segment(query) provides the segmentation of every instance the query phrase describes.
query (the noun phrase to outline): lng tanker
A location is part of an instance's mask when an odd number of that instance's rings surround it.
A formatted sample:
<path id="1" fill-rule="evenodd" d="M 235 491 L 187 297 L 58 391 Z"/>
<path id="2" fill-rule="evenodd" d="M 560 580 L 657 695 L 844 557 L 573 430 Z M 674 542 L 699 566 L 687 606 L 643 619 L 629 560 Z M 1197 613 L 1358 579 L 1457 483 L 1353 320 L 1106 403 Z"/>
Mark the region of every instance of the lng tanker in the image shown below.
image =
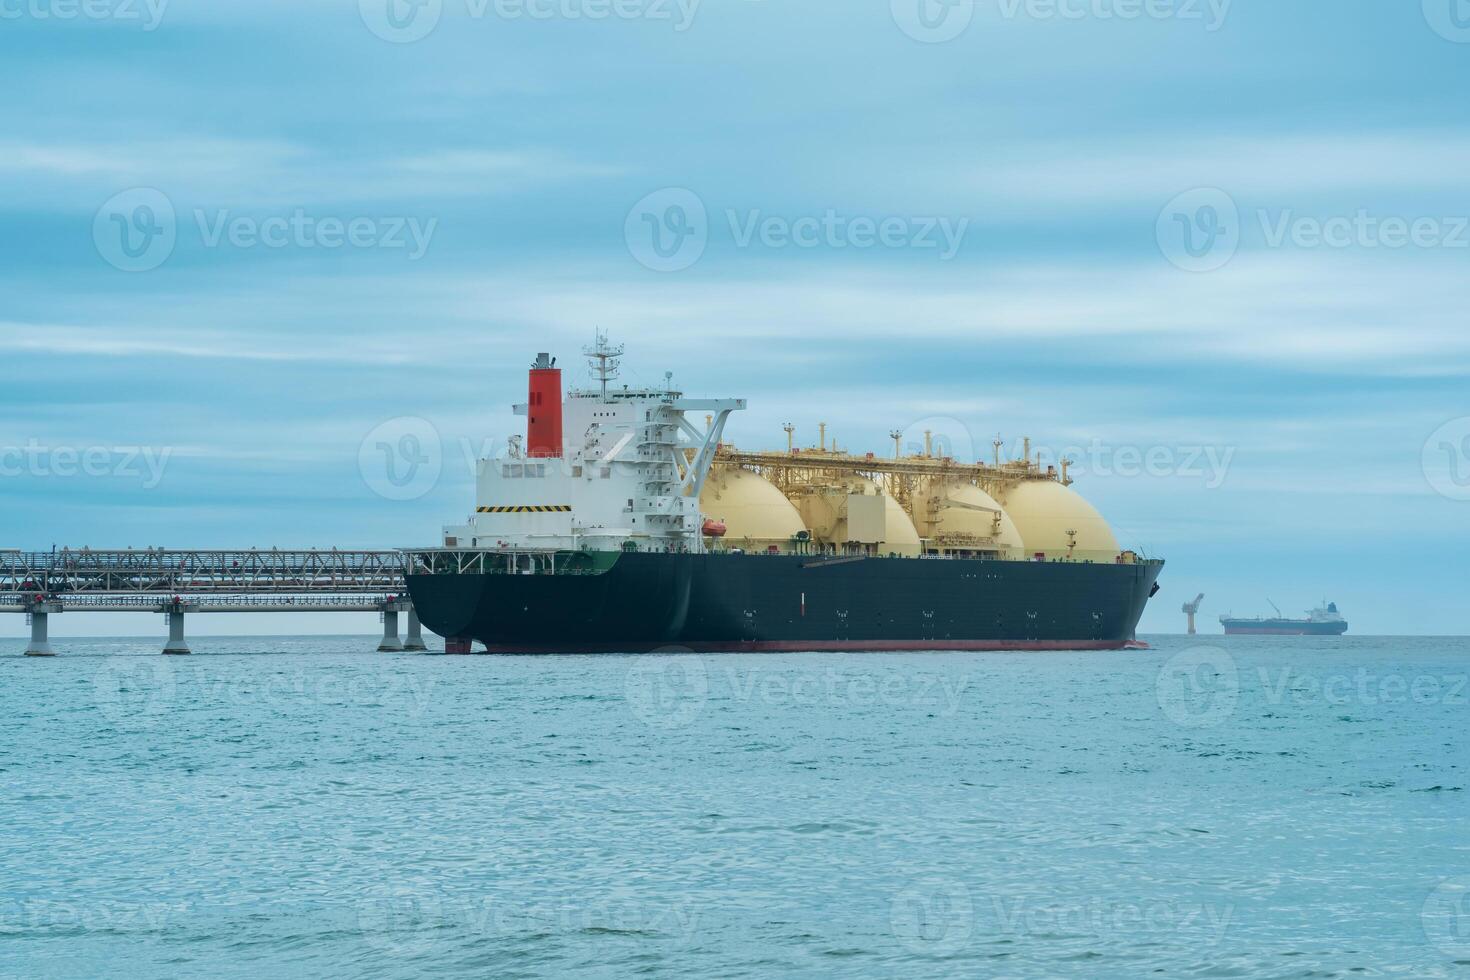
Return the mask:
<path id="1" fill-rule="evenodd" d="M 789 425 L 786 451 L 744 452 L 722 441 L 725 427 L 744 399 L 690 399 L 671 385 L 641 389 L 613 385 L 622 351 L 601 338 L 587 351 L 595 386 L 563 393 L 560 370 L 549 353 L 538 355 L 530 371 L 527 401 L 514 409 L 527 418 L 525 436 L 511 436 L 506 453 L 477 463 L 477 503 L 466 521 L 445 527 L 441 546 L 410 551 L 407 584 L 421 623 L 445 638 L 449 652 L 468 652 L 474 640 L 491 652 L 644 651 L 672 647 L 700 650 L 838 650 L 1119 649 L 1129 644 L 1164 563 L 1122 549 L 1102 516 L 1070 488 L 1069 476 L 1030 457 L 991 463 L 961 461 L 925 450 L 886 457 L 840 452 L 823 439 L 811 448 L 796 447 Z"/>

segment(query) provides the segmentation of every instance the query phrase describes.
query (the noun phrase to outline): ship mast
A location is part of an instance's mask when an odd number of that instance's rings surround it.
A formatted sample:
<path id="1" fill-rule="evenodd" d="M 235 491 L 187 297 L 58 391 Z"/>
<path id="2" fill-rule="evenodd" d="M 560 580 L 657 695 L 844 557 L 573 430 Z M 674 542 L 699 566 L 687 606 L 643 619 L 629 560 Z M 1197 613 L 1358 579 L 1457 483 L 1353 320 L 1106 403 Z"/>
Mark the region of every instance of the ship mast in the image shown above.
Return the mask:
<path id="1" fill-rule="evenodd" d="M 624 349 L 622 345 L 613 346 L 608 343 L 607 333 L 598 330 L 595 335 L 595 344 L 589 347 L 584 347 L 583 352 L 588 361 L 592 374 L 600 383 L 601 400 L 606 404 L 608 380 L 617 380 L 620 362 Z"/>

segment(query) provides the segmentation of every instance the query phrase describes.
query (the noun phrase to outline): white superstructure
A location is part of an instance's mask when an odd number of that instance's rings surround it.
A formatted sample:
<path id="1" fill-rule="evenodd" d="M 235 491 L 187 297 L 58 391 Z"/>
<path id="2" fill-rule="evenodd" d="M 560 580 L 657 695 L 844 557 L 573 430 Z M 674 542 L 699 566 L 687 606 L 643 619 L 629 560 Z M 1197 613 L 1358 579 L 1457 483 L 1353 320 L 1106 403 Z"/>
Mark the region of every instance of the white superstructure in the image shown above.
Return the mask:
<path id="1" fill-rule="evenodd" d="M 704 548 L 698 498 L 730 413 L 746 407 L 744 399 L 688 399 L 675 389 L 610 387 L 621 351 L 601 337 L 586 353 L 594 365 L 595 390 L 572 390 L 560 399 L 560 375 L 547 355 L 541 355 L 532 370 L 530 402 L 515 407 L 517 414 L 529 416 L 527 441 L 513 435 L 503 456 L 477 462 L 476 511 L 466 523 L 444 528 L 445 547 L 492 549 L 565 549 L 694 552 Z M 687 418 L 688 412 L 704 415 L 697 426 Z"/>

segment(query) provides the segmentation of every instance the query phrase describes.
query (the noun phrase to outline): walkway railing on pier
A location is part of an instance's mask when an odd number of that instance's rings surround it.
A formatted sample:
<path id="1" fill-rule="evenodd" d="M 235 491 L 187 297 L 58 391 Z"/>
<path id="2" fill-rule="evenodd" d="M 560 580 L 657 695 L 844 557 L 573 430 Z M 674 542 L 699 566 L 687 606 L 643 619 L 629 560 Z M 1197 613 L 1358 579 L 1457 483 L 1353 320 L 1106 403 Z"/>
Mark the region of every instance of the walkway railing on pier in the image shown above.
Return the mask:
<path id="1" fill-rule="evenodd" d="M 68 611 L 115 612 L 142 611 L 161 612 L 181 607 L 191 612 L 324 612 L 379 611 L 390 605 L 406 602 L 383 593 L 286 595 L 282 594 L 242 595 L 198 594 L 122 594 L 94 592 L 69 594 L 62 597 L 48 597 L 47 605 Z M 36 604 L 32 593 L 0 592 L 0 612 L 25 612 Z"/>
<path id="2" fill-rule="evenodd" d="M 83 548 L 42 552 L 0 551 L 0 613 L 25 613 L 32 629 L 27 656 L 54 656 L 48 637 L 49 618 L 67 611 L 163 613 L 168 622 L 167 654 L 188 654 L 183 621 L 190 613 L 374 611 L 380 613 L 384 629 L 379 651 L 425 650 L 418 619 L 406 594 L 405 561 L 400 551 L 282 550 L 95 550 Z M 397 632 L 400 612 L 408 615 L 408 637 L 401 640 Z"/>
<path id="3" fill-rule="evenodd" d="M 62 549 L 54 552 L 0 552 L 0 592 L 27 592 L 64 595 L 91 594 L 253 594 L 268 593 L 301 595 L 402 591 L 404 562 L 398 551 L 162 550 L 158 549 L 107 551 Z"/>

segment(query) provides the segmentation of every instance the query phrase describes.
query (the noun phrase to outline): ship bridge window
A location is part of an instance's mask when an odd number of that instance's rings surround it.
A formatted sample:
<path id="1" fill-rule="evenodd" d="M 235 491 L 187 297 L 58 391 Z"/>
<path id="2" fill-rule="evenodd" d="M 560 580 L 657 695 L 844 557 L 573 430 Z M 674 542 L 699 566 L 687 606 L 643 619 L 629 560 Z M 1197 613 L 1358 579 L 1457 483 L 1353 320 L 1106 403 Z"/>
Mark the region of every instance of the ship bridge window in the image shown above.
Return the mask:
<path id="1" fill-rule="evenodd" d="M 506 478 L 520 478 L 523 474 L 523 466 L 520 464 L 504 464 L 502 470 L 502 475 Z"/>

